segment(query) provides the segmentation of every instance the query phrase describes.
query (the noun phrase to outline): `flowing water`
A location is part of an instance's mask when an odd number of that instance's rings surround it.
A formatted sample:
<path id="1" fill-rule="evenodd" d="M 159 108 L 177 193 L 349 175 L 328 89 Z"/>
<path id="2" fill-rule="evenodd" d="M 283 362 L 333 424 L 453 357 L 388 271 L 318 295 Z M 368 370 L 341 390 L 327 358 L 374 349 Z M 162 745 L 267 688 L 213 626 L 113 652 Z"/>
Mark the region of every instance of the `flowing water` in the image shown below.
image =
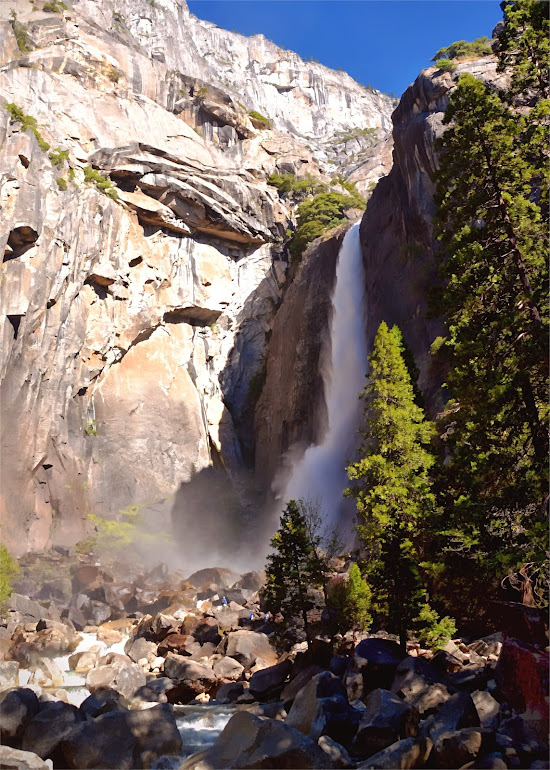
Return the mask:
<path id="1" fill-rule="evenodd" d="M 215 741 L 235 711 L 234 707 L 214 704 L 196 705 L 195 704 L 175 706 L 174 710 L 176 721 L 182 740 L 183 745 L 182 756 L 189 756 L 194 753 L 209 748 Z"/>
<path id="2" fill-rule="evenodd" d="M 352 459 L 357 442 L 357 429 L 360 419 L 361 403 L 358 397 L 363 388 L 367 364 L 366 336 L 365 331 L 366 316 L 363 267 L 359 236 L 359 224 L 355 224 L 346 234 L 339 253 L 336 271 L 336 281 L 332 299 L 332 318 L 330 326 L 330 342 L 321 356 L 321 365 L 327 408 L 328 426 L 321 444 L 309 447 L 299 461 L 294 465 L 291 477 L 287 481 L 284 496 L 285 503 L 289 498 L 309 500 L 318 505 L 324 520 L 332 525 L 336 525 L 340 518 L 344 503 L 342 495 L 348 483 L 345 467 L 347 461 Z"/>

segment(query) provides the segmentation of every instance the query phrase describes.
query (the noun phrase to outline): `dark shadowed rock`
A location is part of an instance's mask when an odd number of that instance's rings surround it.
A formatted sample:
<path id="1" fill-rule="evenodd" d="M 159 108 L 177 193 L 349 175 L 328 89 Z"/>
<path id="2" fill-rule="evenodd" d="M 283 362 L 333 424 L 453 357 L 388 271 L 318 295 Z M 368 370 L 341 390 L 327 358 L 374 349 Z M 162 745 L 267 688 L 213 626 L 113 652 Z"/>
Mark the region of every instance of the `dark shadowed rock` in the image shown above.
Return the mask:
<path id="1" fill-rule="evenodd" d="M 76 706 L 60 701 L 47 703 L 31 720 L 27 725 L 23 734 L 21 745 L 22 750 L 34 752 L 43 759 L 54 756 L 56 750 L 59 745 L 77 724 L 83 721 L 83 714 Z"/>
<path id="2" fill-rule="evenodd" d="M 396 670 L 404 656 L 398 644 L 390 640 L 375 638 L 368 638 L 359 643 L 355 649 L 344 678 L 349 699 L 354 700 L 362 697 L 371 690 L 379 688 L 390 689 Z"/>
<path id="3" fill-rule="evenodd" d="M 219 632 L 218 622 L 213 618 L 209 617 L 205 617 L 194 629 L 192 633 L 195 640 L 202 644 L 209 642 L 213 644 L 218 644 L 221 638 Z"/>
<path id="4" fill-rule="evenodd" d="M 500 704 L 489 692 L 483 691 L 476 691 L 472 693 L 472 699 L 475 705 L 478 715 L 481 727 L 490 728 L 496 730 L 500 721 Z"/>
<path id="5" fill-rule="evenodd" d="M 216 699 L 218 703 L 225 704 L 233 703 L 244 693 L 244 687 L 242 682 L 229 682 L 221 685 L 216 694 Z"/>
<path id="6" fill-rule="evenodd" d="M 318 739 L 318 747 L 327 755 L 331 768 L 351 768 L 355 767 L 355 764 L 344 747 L 325 734 Z"/>
<path id="7" fill-rule="evenodd" d="M 80 706 L 80 709 L 86 718 L 94 718 L 106 713 L 117 711 L 123 711 L 127 709 L 127 703 L 125 698 L 118 691 L 108 688 L 98 690 L 87 697 Z"/>
<path id="8" fill-rule="evenodd" d="M 432 741 L 428 738 L 417 738 L 411 737 L 395 743 L 356 766 L 357 770 L 409 770 L 409 768 L 424 767 L 432 749 Z"/>
<path id="9" fill-rule="evenodd" d="M 443 733 L 434 744 L 432 752 L 432 761 L 436 767 L 443 768 L 459 768 L 476 759 L 482 747 L 483 737 L 481 730 L 474 728 L 465 728 L 457 731 Z"/>
<path id="10" fill-rule="evenodd" d="M 495 679 L 503 696 L 512 707 L 518 712 L 528 711 L 538 715 L 547 725 L 549 718 L 548 694 L 549 686 L 549 658 L 548 653 L 540 651 L 525 643 L 515 639 L 508 638 L 504 641 L 495 672 Z"/>
<path id="11" fill-rule="evenodd" d="M 241 577 L 238 573 L 226 568 L 205 568 L 193 573 L 186 581 L 196 588 L 201 588 L 207 584 L 212 584 L 217 588 L 228 588 L 233 586 Z"/>
<path id="12" fill-rule="evenodd" d="M 420 731 L 422 735 L 426 735 L 430 737 L 435 744 L 440 735 L 446 732 L 453 732 L 465 727 L 479 727 L 479 719 L 475 705 L 469 693 L 463 692 L 459 692 L 450 697 L 445 703 L 439 712 L 431 716 L 421 724 Z"/>
<path id="13" fill-rule="evenodd" d="M 260 701 L 268 700 L 280 695 L 282 689 L 285 681 L 292 669 L 292 662 L 288 659 L 278 664 L 269 667 L 256 672 L 252 676 L 249 681 L 250 691 L 255 698 Z"/>
<path id="14" fill-rule="evenodd" d="M 283 722 L 253 715 L 245 711 L 240 711 L 233 715 L 212 747 L 204 756 L 205 766 L 216 769 L 245 768 L 292 768 L 296 770 L 309 769 L 321 770 L 332 766 L 329 758 L 313 740 Z"/>
<path id="15" fill-rule="evenodd" d="M 130 770 L 141 767 L 150 767 L 154 760 L 164 754 L 181 754 L 182 744 L 172 709 L 169 704 L 160 704 L 152 708 L 141 711 L 113 712 L 102 715 L 75 728 L 61 745 L 66 767 L 81 770 L 89 768 L 104 768 L 110 770 Z"/>
<path id="16" fill-rule="evenodd" d="M 285 707 L 290 708 L 294 699 L 300 690 L 302 690 L 315 675 L 321 673 L 322 669 L 320 666 L 314 664 L 298 670 L 298 672 L 284 687 L 281 693 L 281 700 L 285 703 Z"/>
<path id="17" fill-rule="evenodd" d="M 16 688 L 3 693 L 0 697 L 0 738 L 1 742 L 9 745 L 20 739 L 27 725 L 39 710 L 39 702 L 35 693 L 31 690 L 27 688 Z"/>
<path id="18" fill-rule="evenodd" d="M 138 689 L 133 696 L 133 700 L 140 700 L 146 702 L 150 702 L 165 703 L 170 701 L 167 695 L 174 687 L 175 683 L 170 679 L 166 677 L 160 677 L 149 682 Z"/>
<path id="19" fill-rule="evenodd" d="M 345 688 L 341 680 L 330 672 L 325 671 L 314 676 L 306 686 L 296 695 L 286 720 L 286 724 L 308 735 L 316 742 L 321 735 L 327 735 L 343 745 L 350 744 L 357 727 L 361 715 L 348 702 Z"/>
<path id="20" fill-rule="evenodd" d="M 157 643 L 161 642 L 170 635 L 179 632 L 181 626 L 181 622 L 170 616 L 159 612 L 152 616 L 147 616 L 140 621 L 134 632 L 134 639 L 143 638 L 148 641 L 152 641 Z M 191 631 L 185 631 L 186 635 Z"/>
<path id="21" fill-rule="evenodd" d="M 419 715 L 417 711 L 388 690 L 377 689 L 368 694 L 365 703 L 366 709 L 362 713 L 360 723 L 352 745 L 352 752 L 357 755 L 364 756 L 370 756 L 398 741 L 416 735 L 418 728 Z"/>
<path id="22" fill-rule="evenodd" d="M 164 669 L 165 675 L 176 683 L 174 689 L 167 693 L 169 701 L 173 703 L 187 703 L 200 693 L 209 692 L 219 681 L 211 668 L 189 658 L 170 653 L 166 657 Z"/>

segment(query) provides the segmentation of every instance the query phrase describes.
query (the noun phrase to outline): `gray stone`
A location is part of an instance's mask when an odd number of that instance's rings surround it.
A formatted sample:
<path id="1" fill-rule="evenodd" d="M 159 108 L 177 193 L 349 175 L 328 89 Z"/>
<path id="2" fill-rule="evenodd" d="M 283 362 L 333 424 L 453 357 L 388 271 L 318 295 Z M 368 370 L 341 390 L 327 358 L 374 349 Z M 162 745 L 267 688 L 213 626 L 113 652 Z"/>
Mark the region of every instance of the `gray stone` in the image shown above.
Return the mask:
<path id="1" fill-rule="evenodd" d="M 39 710 L 39 703 L 36 694 L 31 690 L 27 688 L 17 688 L 12 690 L 7 691 L 0 696 L 0 733 L 2 742 L 10 743 L 20 739 L 27 725 Z"/>
<path id="2" fill-rule="evenodd" d="M 421 734 L 430 736 L 434 744 L 442 734 L 448 732 L 455 732 L 465 727 L 479 727 L 480 722 L 475 705 L 470 695 L 465 692 L 459 692 L 450 697 L 444 704 L 438 713 L 431 716 L 421 724 Z"/>
<path id="3" fill-rule="evenodd" d="M 208 692 L 218 683 L 218 678 L 210 667 L 186 657 L 169 652 L 165 660 L 164 671 L 166 676 L 174 681 L 177 686 L 169 695 L 171 702 L 188 702 L 201 693 Z"/>
<path id="4" fill-rule="evenodd" d="M 437 767 L 444 768 L 459 768 L 466 764 L 475 760 L 481 750 L 483 739 L 481 731 L 475 728 L 465 728 L 461 730 L 452 732 L 446 732 L 440 735 L 434 745 L 432 755 Z"/>
<path id="5" fill-rule="evenodd" d="M 67 766 L 82 769 L 98 767 L 115 770 L 131 770 L 136 767 L 149 767 L 155 759 L 165 754 L 181 754 L 182 744 L 172 709 L 169 704 L 161 704 L 142 711 L 111 712 L 101 715 L 76 727 L 60 746 Z"/>
<path id="6" fill-rule="evenodd" d="M 15 661 L 0 661 L 0 688 L 5 689 L 17 686 L 19 681 L 19 663 Z"/>
<path id="7" fill-rule="evenodd" d="M 322 735 L 318 740 L 318 746 L 329 758 L 331 768 L 351 768 L 355 767 L 355 763 L 351 758 L 349 754 L 344 747 L 326 735 Z"/>
<path id="8" fill-rule="evenodd" d="M 7 770 L 50 770 L 50 765 L 46 763 L 35 754 L 31 752 L 15 749 L 8 746 L 0 745 L 0 768 Z"/>
<path id="9" fill-rule="evenodd" d="M 249 681 L 250 691 L 252 695 L 260 701 L 269 699 L 281 693 L 285 681 L 292 669 L 292 662 L 288 659 L 273 666 L 268 667 L 254 673 Z"/>
<path id="10" fill-rule="evenodd" d="M 83 721 L 83 713 L 73 705 L 60 701 L 48 703 L 40 709 L 39 713 L 35 715 L 27 725 L 22 737 L 21 748 L 26 751 L 32 751 L 43 759 L 51 757 L 59 745 L 67 736 L 73 728 Z"/>
<path id="11" fill-rule="evenodd" d="M 485 691 L 476 691 L 472 693 L 472 698 L 482 727 L 490 728 L 496 730 L 500 721 L 500 703 L 489 693 Z"/>
<path id="12" fill-rule="evenodd" d="M 355 766 L 359 770 L 409 770 L 409 768 L 424 767 L 430 754 L 433 742 L 428 738 L 417 738 L 411 737 L 397 742 Z"/>
<path id="13" fill-rule="evenodd" d="M 276 664 L 278 656 L 277 653 L 270 643 L 268 638 L 265 634 L 247 630 L 241 630 L 232 632 L 227 635 L 225 654 L 233 658 L 242 664 L 247 669 L 251 668 L 255 663 L 257 658 L 261 658 L 271 664 Z"/>
<path id="14" fill-rule="evenodd" d="M 124 648 L 125 652 L 131 660 L 137 663 L 140 660 L 144 658 L 148 660 L 151 660 L 157 657 L 157 644 L 142 637 L 139 637 L 135 639 L 128 640 Z"/>
<path id="15" fill-rule="evenodd" d="M 370 692 L 365 701 L 366 710 L 362 712 L 360 722 L 352 746 L 352 753 L 363 756 L 370 756 L 378 752 L 401 739 L 411 737 L 417 734 L 419 717 L 417 711 L 410 705 L 404 702 L 394 694 L 386 690 L 378 689 Z"/>
<path id="16" fill-rule="evenodd" d="M 126 698 L 132 697 L 137 690 L 146 683 L 146 678 L 142 668 L 123 656 L 119 656 L 116 660 L 106 662 L 105 666 L 100 664 L 105 658 L 99 660 L 100 665 L 90 670 L 87 675 L 86 680 L 86 686 L 92 693 L 106 688 L 110 688 L 117 691 Z M 111 656 L 106 656 L 107 660 Z"/>
<path id="17" fill-rule="evenodd" d="M 244 668 L 239 662 L 228 656 L 222 658 L 214 664 L 213 669 L 214 673 L 219 679 L 224 680 L 235 681 L 239 679 L 244 670 Z"/>

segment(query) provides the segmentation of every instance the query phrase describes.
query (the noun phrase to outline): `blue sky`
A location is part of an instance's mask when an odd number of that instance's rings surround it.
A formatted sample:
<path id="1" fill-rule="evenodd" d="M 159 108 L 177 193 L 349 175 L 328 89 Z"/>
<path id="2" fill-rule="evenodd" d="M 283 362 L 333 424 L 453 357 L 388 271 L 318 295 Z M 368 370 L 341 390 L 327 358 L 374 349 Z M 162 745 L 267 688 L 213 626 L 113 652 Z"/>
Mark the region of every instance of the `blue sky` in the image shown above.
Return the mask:
<path id="1" fill-rule="evenodd" d="M 191 12 L 220 26 L 247 35 L 261 33 L 279 45 L 296 52 L 305 59 L 311 57 L 334 69 L 341 67 L 359 81 L 389 93 L 401 94 L 423 68 L 430 65 L 430 59 L 439 48 L 461 39 L 472 40 L 483 35 L 491 36 L 492 29 L 502 16 L 498 0 L 187 0 Z"/>

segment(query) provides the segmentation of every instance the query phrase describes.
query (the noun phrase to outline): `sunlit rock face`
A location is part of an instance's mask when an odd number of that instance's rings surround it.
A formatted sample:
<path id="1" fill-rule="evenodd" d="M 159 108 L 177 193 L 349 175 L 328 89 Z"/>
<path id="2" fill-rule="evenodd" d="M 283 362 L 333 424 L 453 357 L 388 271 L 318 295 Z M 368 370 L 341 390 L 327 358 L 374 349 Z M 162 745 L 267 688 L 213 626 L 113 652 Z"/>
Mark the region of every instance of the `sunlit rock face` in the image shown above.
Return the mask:
<path id="1" fill-rule="evenodd" d="M 393 100 L 363 88 L 346 75 L 300 59 L 259 36 L 248 39 L 194 18 L 184 4 L 164 0 L 119 2 L 82 0 L 61 13 L 39 11 L 25 0 L 14 0 L 0 9 L 0 105 L 12 103 L 34 119 L 50 150 L 42 151 L 36 138 L 0 106 L 0 334 L 1 538 L 14 554 L 83 538 L 90 514 L 111 516 L 133 504 L 168 514 L 178 485 L 216 460 L 237 484 L 245 461 L 251 463 L 255 452 L 252 381 L 261 371 L 276 312 L 288 280 L 288 262 L 284 242 L 294 211 L 266 181 L 271 172 L 313 173 L 329 180 L 353 150 L 358 168 L 366 158 L 368 183 L 389 169 L 372 157 L 389 126 Z M 20 51 L 9 16 L 12 9 L 28 34 L 28 51 Z M 248 113 L 254 110 L 270 119 L 272 128 Z M 52 156 L 52 151 L 67 151 L 69 159 Z M 115 201 L 103 193 L 116 190 Z"/>

